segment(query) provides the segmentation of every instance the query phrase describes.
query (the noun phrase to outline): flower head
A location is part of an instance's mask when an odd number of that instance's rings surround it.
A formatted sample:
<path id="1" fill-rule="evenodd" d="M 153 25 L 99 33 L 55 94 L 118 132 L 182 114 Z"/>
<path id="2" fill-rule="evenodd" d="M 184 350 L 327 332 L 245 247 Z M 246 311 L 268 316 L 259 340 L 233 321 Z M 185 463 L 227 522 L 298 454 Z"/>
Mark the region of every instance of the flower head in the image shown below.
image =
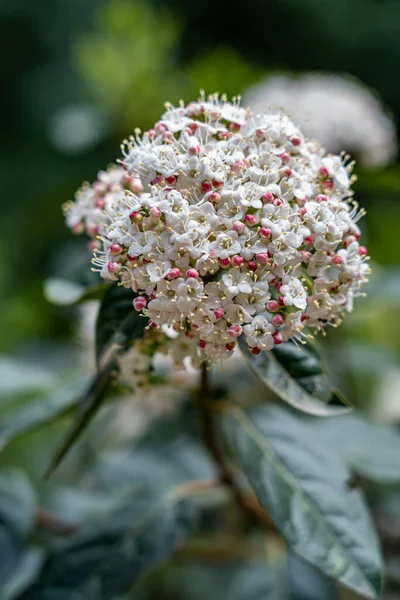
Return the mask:
<path id="1" fill-rule="evenodd" d="M 118 280 L 127 288 L 132 288 L 143 300 L 136 300 L 135 308 L 142 311 L 155 327 L 172 326 L 179 336 L 173 346 L 191 354 L 194 361 L 223 359 L 232 355 L 238 336 L 243 336 L 253 354 L 270 350 L 278 343 L 301 336 L 306 325 L 318 330 L 338 323 L 346 310 L 350 310 L 368 271 L 364 247 L 358 245 L 359 230 L 356 223 L 361 215 L 352 199 L 350 167 L 338 156 L 327 155 L 316 142 L 310 142 L 284 112 L 276 111 L 255 115 L 235 101 L 230 103 L 216 95 L 203 97 L 198 101 L 176 108 L 170 106 L 151 130 L 133 138 L 123 146 L 123 156 L 114 188 L 100 188 L 107 212 L 98 223 L 103 249 L 95 253 L 94 262 L 105 279 Z M 68 215 L 70 225 L 75 211 L 83 216 L 76 222 L 86 224 L 90 211 L 84 213 L 82 200 L 79 196 Z M 98 195 L 98 184 L 86 189 L 90 197 Z M 140 191 L 133 191 L 131 182 L 135 182 Z"/>

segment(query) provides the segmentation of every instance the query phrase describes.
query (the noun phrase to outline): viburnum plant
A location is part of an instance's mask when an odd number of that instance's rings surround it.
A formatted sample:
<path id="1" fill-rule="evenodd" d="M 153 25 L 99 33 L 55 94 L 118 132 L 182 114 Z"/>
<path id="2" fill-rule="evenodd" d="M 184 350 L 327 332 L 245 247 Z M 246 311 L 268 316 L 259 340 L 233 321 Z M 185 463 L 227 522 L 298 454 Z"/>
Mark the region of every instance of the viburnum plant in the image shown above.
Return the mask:
<path id="1" fill-rule="evenodd" d="M 53 469 L 99 406 L 115 373 L 130 362 L 133 375 L 139 371 L 142 386 L 144 364 L 150 381 L 154 357 L 160 352 L 171 356 L 175 367 L 191 366 L 201 370 L 199 391 L 196 395 L 204 442 L 214 463 L 220 483 L 229 486 L 240 509 L 263 527 L 272 521 L 291 549 L 338 582 L 370 598 L 380 596 L 380 559 L 368 513 L 358 492 L 348 488 L 349 471 L 336 454 L 327 451 L 320 439 L 300 440 L 305 414 L 332 417 L 350 410 L 344 398 L 332 388 L 312 338 L 330 326 L 338 326 L 359 295 L 369 272 L 366 248 L 359 243 L 358 219 L 362 216 L 351 189 L 353 163 L 348 155 L 328 155 L 317 142 L 306 138 L 290 116 L 279 110 L 255 115 L 235 98 L 232 103 L 216 94 L 206 98 L 203 94 L 197 102 L 170 106 L 153 128 L 143 133 L 138 130 L 122 144 L 122 157 L 118 163 L 99 173 L 97 181 L 80 189 L 74 201 L 65 205 L 66 221 L 73 233 L 87 233 L 94 267 L 109 284 L 101 289 L 102 300 L 96 330 L 98 371 L 76 423 L 53 461 Z M 269 399 L 285 400 L 292 407 L 283 413 L 272 413 L 266 402 L 253 408 L 247 398 L 241 406 L 215 400 L 207 375 L 214 364 L 229 371 L 229 359 L 238 349 L 270 391 Z"/>

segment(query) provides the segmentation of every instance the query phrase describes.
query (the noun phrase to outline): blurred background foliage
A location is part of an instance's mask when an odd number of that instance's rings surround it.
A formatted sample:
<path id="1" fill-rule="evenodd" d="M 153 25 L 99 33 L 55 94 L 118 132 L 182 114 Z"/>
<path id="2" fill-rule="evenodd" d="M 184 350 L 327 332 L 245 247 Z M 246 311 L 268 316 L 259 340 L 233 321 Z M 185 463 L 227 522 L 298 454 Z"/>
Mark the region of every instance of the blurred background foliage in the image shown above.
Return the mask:
<path id="1" fill-rule="evenodd" d="M 235 95 L 274 73 L 315 71 L 348 72 L 379 93 L 397 123 L 400 119 L 400 93 L 396 75 L 400 57 L 400 3 L 390 0 L 279 0 L 220 1 L 152 0 L 1 0 L 0 32 L 2 93 L 0 97 L 2 190 L 0 232 L 0 380 L 0 443 L 13 411 L 27 408 L 32 399 L 39 398 L 90 368 L 88 344 L 78 333 L 79 309 L 55 307 L 43 297 L 43 281 L 56 274 L 85 284 L 92 281 L 85 241 L 73 238 L 64 225 L 60 205 L 72 197 L 82 180 L 94 180 L 97 171 L 120 156 L 119 143 L 137 127 L 148 128 L 158 117 L 166 100 L 175 103 L 197 97 L 200 88 Z M 357 301 L 357 309 L 340 329 L 327 332 L 326 353 L 335 378 L 355 404 L 378 419 L 400 424 L 400 269 L 400 169 L 398 156 L 391 165 L 373 169 L 357 166 L 356 198 L 368 210 L 361 227 L 374 267 L 367 298 Z M 17 468 L 28 474 L 30 485 L 21 472 L 3 471 L 4 488 L 32 485 L 36 491 L 22 509 L 27 514 L 25 529 L 12 526 L 15 537 L 0 536 L 0 557 L 14 548 L 16 571 L 30 579 L 42 560 L 34 551 L 22 550 L 22 538 L 58 537 L 58 522 L 43 525 L 43 516 L 35 507 L 43 505 L 63 514 L 67 522 L 86 521 L 94 511 L 99 518 L 121 508 L 117 539 L 129 518 L 125 495 L 113 497 L 124 478 L 127 459 L 110 423 L 121 423 L 110 406 L 49 485 L 41 480 L 50 453 L 65 428 L 64 407 L 61 402 L 58 422 L 9 444 L 0 454 L 0 466 Z M 178 556 L 165 581 L 165 570 L 157 572 L 143 598 L 202 598 L 211 596 L 207 586 L 212 577 L 215 598 L 302 598 L 311 600 L 334 597 L 331 585 L 304 568 L 300 579 L 292 575 L 299 567 L 295 558 L 283 565 L 274 539 L 260 550 L 257 539 L 246 551 L 246 557 L 254 555 L 253 572 L 241 568 L 244 556 L 232 556 L 232 518 L 227 515 L 215 537 L 215 562 L 199 561 L 193 566 L 186 557 Z M 385 551 L 389 553 L 394 589 L 400 587 L 400 527 L 399 486 L 392 484 L 384 490 L 368 487 L 372 505 L 377 506 Z M 95 465 L 100 452 L 107 463 L 107 451 L 120 467 L 120 481 L 110 479 L 110 465 Z M 131 482 L 144 470 L 140 452 L 132 467 Z M 7 598 L 16 597 L 24 584 L 12 583 Z M 267 572 L 262 557 L 266 550 L 275 568 Z M 0 522 L 14 520 L 0 503 Z M 27 600 L 43 599 L 40 590 L 27 596 Z M 197 558 L 202 551 L 201 539 L 192 551 Z M 209 527 L 220 521 L 206 512 Z M 243 594 L 251 578 L 254 590 Z M 79 594 L 47 598 L 80 598 Z M 210 468 L 198 458 L 205 473 Z M 86 598 L 93 592 L 85 588 Z"/>

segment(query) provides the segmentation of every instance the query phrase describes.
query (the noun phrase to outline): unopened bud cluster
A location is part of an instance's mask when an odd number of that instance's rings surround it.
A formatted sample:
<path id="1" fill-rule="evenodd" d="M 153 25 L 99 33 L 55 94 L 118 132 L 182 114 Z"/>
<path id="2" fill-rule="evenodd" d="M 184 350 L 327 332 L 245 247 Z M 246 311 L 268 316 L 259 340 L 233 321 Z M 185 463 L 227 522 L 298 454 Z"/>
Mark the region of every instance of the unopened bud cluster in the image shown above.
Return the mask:
<path id="1" fill-rule="evenodd" d="M 292 338 L 301 339 L 306 326 L 318 330 L 338 324 L 346 311 L 350 311 L 369 270 L 365 248 L 358 243 L 360 232 L 356 222 L 362 214 L 352 199 L 350 165 L 345 163 L 346 157 L 327 155 L 317 143 L 307 140 L 292 120 L 281 111 L 258 115 L 215 95 L 177 108 L 170 106 L 154 127 L 142 135 L 138 132 L 124 144 L 116 200 L 111 199 L 112 186 L 103 191 L 104 211 L 97 222 L 102 246 L 93 259 L 104 278 L 118 281 L 138 294 L 133 301 L 134 309 L 148 317 L 150 327 L 172 326 L 180 334 L 173 344 L 177 346 L 181 337 L 186 352 L 204 361 L 230 357 L 239 336 L 243 336 L 254 355 Z M 70 223 L 93 223 L 88 201 L 82 208 L 85 190 L 67 215 Z M 95 184 L 89 188 L 91 194 L 98 194 Z"/>

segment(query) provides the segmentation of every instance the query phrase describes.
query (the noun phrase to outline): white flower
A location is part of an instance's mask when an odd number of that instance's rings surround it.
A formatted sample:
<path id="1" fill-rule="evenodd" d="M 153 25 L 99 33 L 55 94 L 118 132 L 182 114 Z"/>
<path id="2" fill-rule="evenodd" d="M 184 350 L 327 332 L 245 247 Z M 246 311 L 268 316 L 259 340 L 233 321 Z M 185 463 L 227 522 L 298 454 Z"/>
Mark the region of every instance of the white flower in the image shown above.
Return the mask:
<path id="1" fill-rule="evenodd" d="M 280 288 L 280 293 L 283 297 L 283 301 L 286 306 L 294 306 L 300 309 L 304 310 L 307 305 L 307 293 L 303 285 L 300 280 L 294 277 L 286 276 L 282 280 L 283 285 Z"/>
<path id="2" fill-rule="evenodd" d="M 271 350 L 274 346 L 274 342 L 273 335 L 277 329 L 269 322 L 265 316 L 261 315 L 257 315 L 250 324 L 244 326 L 243 330 L 247 343 L 250 348 L 258 348 L 261 350 Z"/>
<path id="3" fill-rule="evenodd" d="M 157 124 L 140 138 L 137 134 L 124 148 L 123 167 L 100 174 L 97 183 L 85 187 L 67 214 L 68 223 L 75 232 L 85 229 L 93 238 L 94 264 L 104 278 L 117 281 L 141 295 L 139 307 L 150 322 L 151 329 L 172 327 L 176 335 L 172 348 L 179 363 L 185 351 L 193 361 L 228 359 L 243 334 L 252 353 L 272 349 L 274 345 L 303 335 L 302 330 L 306 325 L 319 329 L 338 323 L 345 311 L 350 311 L 369 270 L 365 248 L 358 243 L 360 232 L 357 222 L 362 214 L 352 202 L 350 166 L 337 156 L 329 155 L 315 142 L 310 142 L 287 115 L 278 111 L 253 116 L 251 112 L 214 95 L 187 106 L 170 107 Z"/>

